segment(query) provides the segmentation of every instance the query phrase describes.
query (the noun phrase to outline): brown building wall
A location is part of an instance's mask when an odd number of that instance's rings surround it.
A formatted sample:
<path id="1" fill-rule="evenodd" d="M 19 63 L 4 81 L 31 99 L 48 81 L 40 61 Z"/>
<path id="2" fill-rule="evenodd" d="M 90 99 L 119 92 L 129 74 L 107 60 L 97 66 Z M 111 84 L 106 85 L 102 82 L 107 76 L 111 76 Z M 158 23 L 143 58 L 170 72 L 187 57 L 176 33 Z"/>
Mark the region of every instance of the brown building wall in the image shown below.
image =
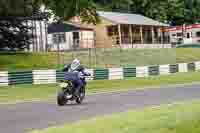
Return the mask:
<path id="1" fill-rule="evenodd" d="M 112 25 L 113 25 L 113 23 L 108 21 L 104 19 L 101 19 L 101 23 L 95 26 L 94 30 L 95 32 L 96 38 L 95 36 L 96 45 L 97 49 L 99 47 L 109 48 L 113 47 L 113 43 L 112 39 L 108 36 L 107 30 L 107 26 Z"/>
<path id="2" fill-rule="evenodd" d="M 113 41 L 108 35 L 107 32 L 107 26 L 112 25 L 113 25 L 115 24 L 103 18 L 101 18 L 101 22 L 100 23 L 96 25 L 86 24 L 81 23 L 80 18 L 76 17 L 72 19 L 71 18 L 70 22 L 82 24 L 80 25 L 84 27 L 92 27 L 95 33 L 95 39 L 94 37 L 95 41 L 94 39 L 95 43 L 95 47 L 98 48 L 109 48 L 113 47 L 114 42 Z"/>

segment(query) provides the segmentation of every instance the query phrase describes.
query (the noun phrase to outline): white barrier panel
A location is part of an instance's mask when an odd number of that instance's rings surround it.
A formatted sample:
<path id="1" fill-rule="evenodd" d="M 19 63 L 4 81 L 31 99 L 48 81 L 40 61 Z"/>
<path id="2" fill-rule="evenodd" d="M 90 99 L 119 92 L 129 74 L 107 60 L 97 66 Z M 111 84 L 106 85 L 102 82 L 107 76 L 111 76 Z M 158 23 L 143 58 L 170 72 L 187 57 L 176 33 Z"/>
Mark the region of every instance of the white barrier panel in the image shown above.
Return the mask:
<path id="1" fill-rule="evenodd" d="M 195 67 L 196 71 L 199 71 L 200 69 L 200 60 L 199 62 L 195 62 Z"/>
<path id="2" fill-rule="evenodd" d="M 136 77 L 148 77 L 149 73 L 148 71 L 148 67 L 146 66 L 142 66 L 144 67 L 136 67 Z"/>
<path id="3" fill-rule="evenodd" d="M 178 64 L 179 70 L 179 72 L 188 72 L 188 70 L 187 63 L 180 63 L 182 64 Z"/>
<path id="4" fill-rule="evenodd" d="M 94 70 L 92 69 L 86 69 L 86 72 L 90 73 L 92 75 L 88 77 L 85 79 L 88 81 L 90 81 L 94 79 Z"/>
<path id="5" fill-rule="evenodd" d="M 0 86 L 8 86 L 9 83 L 8 78 L 8 72 L 0 72 Z"/>
<path id="6" fill-rule="evenodd" d="M 45 84 L 56 83 L 56 70 L 34 70 L 33 73 L 33 80 L 34 84 Z"/>
<path id="7" fill-rule="evenodd" d="M 169 75 L 170 73 L 170 68 L 169 64 L 165 65 L 159 65 L 159 69 L 160 75 Z"/>
<path id="8" fill-rule="evenodd" d="M 124 75 L 123 77 L 123 68 L 110 68 L 109 71 L 109 80 L 123 79 Z"/>

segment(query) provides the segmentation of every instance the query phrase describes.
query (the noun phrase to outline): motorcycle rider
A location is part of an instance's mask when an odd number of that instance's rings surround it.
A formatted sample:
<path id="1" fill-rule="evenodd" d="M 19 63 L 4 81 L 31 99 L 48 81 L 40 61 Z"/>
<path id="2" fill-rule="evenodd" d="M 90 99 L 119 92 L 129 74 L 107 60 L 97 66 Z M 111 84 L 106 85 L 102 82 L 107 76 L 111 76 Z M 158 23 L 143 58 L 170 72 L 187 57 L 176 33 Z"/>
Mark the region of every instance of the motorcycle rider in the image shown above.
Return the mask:
<path id="1" fill-rule="evenodd" d="M 85 68 L 81 65 L 80 60 L 76 58 L 76 59 L 73 60 L 71 64 L 68 64 L 64 66 L 63 71 L 66 72 L 78 72 L 80 77 L 80 79 L 77 79 L 77 87 L 75 89 L 75 96 L 78 97 L 79 97 L 79 92 L 81 88 L 82 87 L 86 85 L 85 77 L 82 76 L 90 76 L 90 74 L 86 72 L 85 73 Z"/>

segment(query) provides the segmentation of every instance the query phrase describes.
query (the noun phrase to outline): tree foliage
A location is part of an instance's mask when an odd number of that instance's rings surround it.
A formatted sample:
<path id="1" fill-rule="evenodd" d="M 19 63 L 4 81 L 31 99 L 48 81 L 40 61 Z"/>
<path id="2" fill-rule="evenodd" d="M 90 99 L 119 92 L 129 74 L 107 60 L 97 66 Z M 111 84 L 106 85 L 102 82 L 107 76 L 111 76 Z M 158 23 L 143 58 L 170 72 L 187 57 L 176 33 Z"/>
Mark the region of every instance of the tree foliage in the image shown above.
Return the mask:
<path id="1" fill-rule="evenodd" d="M 0 3 L 0 50 L 1 48 L 5 48 L 16 49 L 14 48 L 22 49 L 27 48 L 30 43 L 30 38 L 31 36 L 28 31 L 32 28 L 28 26 L 26 24 L 25 16 L 26 18 L 31 16 L 32 12 L 31 0 L 19 0 L 15 1 L 11 0 L 1 0 Z"/>
<path id="2" fill-rule="evenodd" d="M 129 12 L 134 13 L 141 14 L 154 19 L 164 22 L 174 25 L 184 24 L 189 24 L 196 23 L 200 22 L 200 0 L 95 0 L 100 10 L 114 11 Z M 113 5 L 114 2 L 114 7 Z"/>
<path id="3" fill-rule="evenodd" d="M 21 18 L 26 18 L 38 13 L 41 5 L 45 5 L 46 9 L 50 9 L 57 18 L 58 21 L 68 20 L 75 16 L 80 16 L 82 21 L 89 23 L 97 24 L 99 22 L 99 18 L 96 10 L 113 11 L 134 13 L 141 14 L 154 19 L 167 23 L 174 25 L 198 23 L 200 23 L 200 0 L 0 0 L 0 48 L 6 47 L 13 48 L 23 48 L 27 47 L 30 42 L 30 37 L 31 35 L 27 32 L 33 27 L 25 26 L 26 21 Z"/>
<path id="4" fill-rule="evenodd" d="M 27 25 L 27 18 L 29 17 L 33 19 L 33 15 L 41 15 L 42 13 L 40 10 L 41 5 L 45 5 L 46 8 L 52 10 L 52 11 L 55 15 L 59 21 L 66 20 L 67 20 L 77 15 L 81 16 L 81 17 L 84 22 L 96 24 L 99 21 L 98 16 L 96 12 L 96 7 L 95 3 L 91 0 L 0 0 L 0 49 L 4 48 L 17 49 L 15 48 L 21 49 L 28 48 L 32 36 L 30 33 L 30 31 L 33 27 Z"/>
<path id="5" fill-rule="evenodd" d="M 45 4 L 45 6 L 53 12 L 53 14 L 57 17 L 58 21 L 68 20 L 75 16 L 79 16 L 81 17 L 83 22 L 91 23 L 95 24 L 99 21 L 98 14 L 96 12 L 96 4 L 92 1 L 94 0 L 43 0 L 43 2 L 41 3 Z"/>

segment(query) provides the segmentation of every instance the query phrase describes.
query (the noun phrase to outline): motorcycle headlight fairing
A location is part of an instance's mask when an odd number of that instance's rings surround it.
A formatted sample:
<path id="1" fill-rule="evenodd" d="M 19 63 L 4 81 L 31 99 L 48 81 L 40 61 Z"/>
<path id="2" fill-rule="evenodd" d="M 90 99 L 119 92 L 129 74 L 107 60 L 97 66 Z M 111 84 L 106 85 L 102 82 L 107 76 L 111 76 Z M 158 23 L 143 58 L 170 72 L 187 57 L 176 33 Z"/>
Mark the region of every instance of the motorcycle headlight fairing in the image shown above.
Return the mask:
<path id="1" fill-rule="evenodd" d="M 68 83 L 63 82 L 61 83 L 60 84 L 61 89 L 62 88 L 66 88 L 68 85 Z"/>

